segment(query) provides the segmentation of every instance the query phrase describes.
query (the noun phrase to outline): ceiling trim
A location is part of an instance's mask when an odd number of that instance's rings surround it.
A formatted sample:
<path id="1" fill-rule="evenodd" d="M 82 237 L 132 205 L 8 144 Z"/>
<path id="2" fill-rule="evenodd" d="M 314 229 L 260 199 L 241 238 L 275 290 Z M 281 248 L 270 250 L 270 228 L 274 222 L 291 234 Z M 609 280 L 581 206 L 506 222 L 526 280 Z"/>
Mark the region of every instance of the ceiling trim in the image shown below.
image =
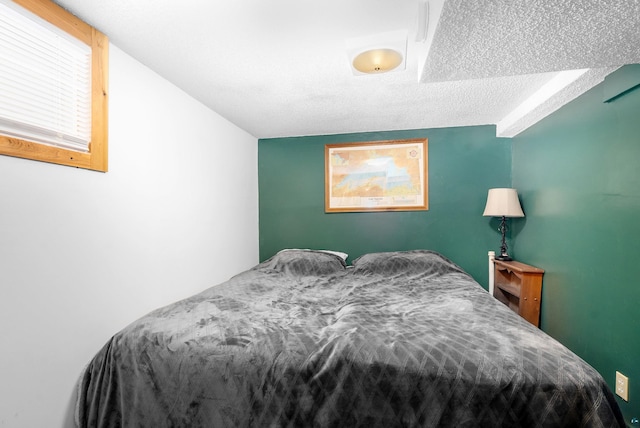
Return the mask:
<path id="1" fill-rule="evenodd" d="M 496 136 L 510 138 L 519 134 L 561 107 L 604 80 L 603 79 L 617 68 L 601 68 L 599 69 L 589 69 L 567 70 L 559 72 L 552 77 L 541 87 L 496 124 Z"/>

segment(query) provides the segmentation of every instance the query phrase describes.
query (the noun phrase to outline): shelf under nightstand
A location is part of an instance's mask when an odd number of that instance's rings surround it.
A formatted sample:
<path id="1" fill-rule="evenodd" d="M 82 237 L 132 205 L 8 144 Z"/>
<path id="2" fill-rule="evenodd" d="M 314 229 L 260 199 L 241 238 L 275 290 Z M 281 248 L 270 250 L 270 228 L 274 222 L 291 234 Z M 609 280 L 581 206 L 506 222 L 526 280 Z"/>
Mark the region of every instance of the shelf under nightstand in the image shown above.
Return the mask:
<path id="1" fill-rule="evenodd" d="M 494 260 L 494 296 L 515 312 L 535 326 L 539 326 L 542 282 L 543 270 L 539 268 L 515 261 L 508 261 Z"/>

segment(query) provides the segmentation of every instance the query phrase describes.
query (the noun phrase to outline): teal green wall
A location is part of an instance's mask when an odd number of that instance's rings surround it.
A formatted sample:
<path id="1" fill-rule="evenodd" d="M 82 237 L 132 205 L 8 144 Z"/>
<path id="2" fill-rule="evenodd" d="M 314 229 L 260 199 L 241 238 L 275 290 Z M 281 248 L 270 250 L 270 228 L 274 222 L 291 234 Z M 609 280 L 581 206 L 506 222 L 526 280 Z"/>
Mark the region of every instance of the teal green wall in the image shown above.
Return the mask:
<path id="1" fill-rule="evenodd" d="M 260 259 L 264 260 L 283 248 L 318 248 L 340 250 L 350 254 L 350 261 L 367 252 L 401 250 L 422 248 L 435 250 L 452 259 L 486 287 L 488 274 L 487 250 L 498 250 L 500 238 L 495 221 L 482 216 L 488 188 L 494 187 L 508 187 L 511 181 L 510 168 L 511 149 L 509 140 L 496 138 L 493 126 L 385 132 L 260 140 L 258 147 L 259 171 Z M 416 138 L 428 138 L 429 178 L 429 211 L 406 212 L 324 213 L 324 144 Z"/>
<path id="2" fill-rule="evenodd" d="M 627 421 L 633 416 L 640 417 L 640 280 L 636 269 L 640 263 L 640 89 L 629 91 L 608 103 L 603 103 L 611 94 L 629 87 L 629 77 L 640 85 L 640 65 L 622 69 L 608 77 L 605 81 L 515 138 L 512 143 L 513 186 L 519 190 L 526 218 L 514 221 L 515 251 L 522 260 L 545 269 L 541 323 L 544 330 L 567 346 L 595 367 L 605 378 L 613 389 L 616 369 L 630 378 L 630 403 L 618 399 Z"/>
<path id="3" fill-rule="evenodd" d="M 420 130 L 259 140 L 260 256 L 262 261 L 284 247 L 327 248 L 348 252 L 352 259 L 367 252 L 424 248 L 436 250 L 455 261 L 486 287 L 487 281 L 487 250 L 498 250 L 499 240 L 496 220 L 482 217 L 487 190 L 493 187 L 515 187 L 519 191 L 526 217 L 512 220 L 511 254 L 519 260 L 545 269 L 541 323 L 541 328 L 559 340 L 596 368 L 614 389 L 615 370 L 621 371 L 630 378 L 630 403 L 618 400 L 627 420 L 640 414 L 640 285 L 636 279 L 635 264 L 640 262 L 640 89 L 628 90 L 606 104 L 602 101 L 640 81 L 639 66 L 628 66 L 615 73 L 605 81 L 512 140 L 496 138 L 493 126 Z M 429 212 L 326 213 L 324 209 L 324 144 L 412 138 L 429 138 Z"/>

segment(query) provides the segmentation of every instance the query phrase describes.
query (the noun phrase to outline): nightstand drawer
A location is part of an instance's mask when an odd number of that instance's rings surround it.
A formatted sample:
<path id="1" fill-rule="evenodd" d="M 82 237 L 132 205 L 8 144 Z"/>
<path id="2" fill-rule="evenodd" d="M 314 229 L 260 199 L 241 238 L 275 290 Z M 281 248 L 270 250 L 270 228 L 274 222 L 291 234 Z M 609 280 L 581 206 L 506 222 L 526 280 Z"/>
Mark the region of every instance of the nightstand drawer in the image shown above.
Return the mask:
<path id="1" fill-rule="evenodd" d="M 517 313 L 535 326 L 539 326 L 542 278 L 544 270 L 515 261 L 506 261 L 494 260 L 494 296 L 512 310 Z"/>

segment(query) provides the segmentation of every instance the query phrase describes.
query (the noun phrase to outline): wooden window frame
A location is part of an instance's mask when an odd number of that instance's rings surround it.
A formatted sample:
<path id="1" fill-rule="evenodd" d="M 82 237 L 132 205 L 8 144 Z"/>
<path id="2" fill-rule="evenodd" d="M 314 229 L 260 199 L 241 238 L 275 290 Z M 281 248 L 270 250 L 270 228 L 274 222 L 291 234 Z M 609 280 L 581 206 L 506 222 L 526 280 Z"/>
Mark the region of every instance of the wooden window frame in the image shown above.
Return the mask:
<path id="1" fill-rule="evenodd" d="M 0 154 L 5 155 L 104 172 L 108 169 L 108 39 L 105 35 L 49 0 L 12 0 L 17 4 L 59 28 L 89 46 L 91 51 L 91 139 L 88 152 L 81 152 L 6 136 L 0 134 Z"/>

